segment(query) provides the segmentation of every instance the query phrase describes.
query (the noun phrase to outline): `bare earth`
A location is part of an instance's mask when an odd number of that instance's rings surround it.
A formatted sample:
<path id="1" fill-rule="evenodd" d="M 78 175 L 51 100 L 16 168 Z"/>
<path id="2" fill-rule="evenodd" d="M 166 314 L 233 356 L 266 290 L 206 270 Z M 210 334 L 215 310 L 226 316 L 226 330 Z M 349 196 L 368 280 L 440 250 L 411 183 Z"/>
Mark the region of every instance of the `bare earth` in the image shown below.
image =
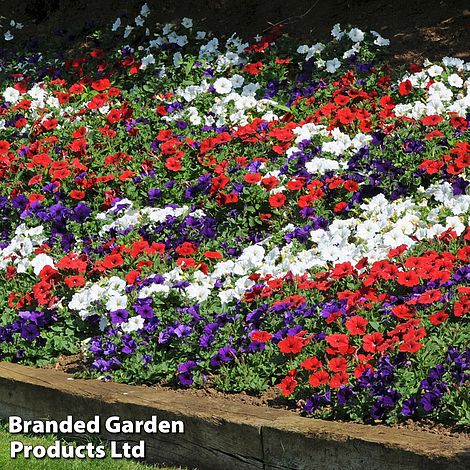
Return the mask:
<path id="1" fill-rule="evenodd" d="M 192 0 L 147 0 L 151 13 L 150 21 L 177 21 L 184 17 L 193 18 L 198 29 L 210 30 L 220 36 L 227 36 L 235 32 L 247 39 L 268 30 L 273 24 L 285 23 L 287 32 L 300 41 L 311 42 L 328 39 L 331 28 L 335 23 L 349 24 L 369 30 L 373 29 L 392 40 L 391 53 L 395 63 L 421 62 L 425 57 L 435 61 L 445 56 L 454 56 L 470 61 L 470 3 L 466 0 L 258 0 L 214 0 L 210 1 Z M 0 4 L 0 16 L 25 22 L 24 33 L 31 37 L 39 36 L 48 37 L 50 31 L 63 31 L 65 38 L 79 41 L 84 23 L 90 27 L 109 27 L 118 15 L 126 14 L 131 21 L 137 14 L 144 0 L 102 0 L 98 1 L 76 0 L 34 0 L 30 1 L 2 0 Z"/>

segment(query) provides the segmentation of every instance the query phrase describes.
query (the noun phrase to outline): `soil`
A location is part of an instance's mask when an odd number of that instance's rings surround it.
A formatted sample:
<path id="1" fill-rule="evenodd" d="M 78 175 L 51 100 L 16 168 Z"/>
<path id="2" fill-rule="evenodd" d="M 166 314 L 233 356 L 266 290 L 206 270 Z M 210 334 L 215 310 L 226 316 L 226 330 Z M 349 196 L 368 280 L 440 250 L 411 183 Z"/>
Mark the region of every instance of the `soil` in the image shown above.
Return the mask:
<path id="1" fill-rule="evenodd" d="M 328 40 L 331 28 L 335 23 L 354 25 L 367 30 L 375 30 L 391 40 L 392 63 L 422 62 L 424 58 L 438 60 L 445 56 L 452 56 L 470 60 L 470 6 L 467 0 L 273 0 L 213 0 L 209 1 L 195 0 L 147 0 L 151 13 L 148 23 L 172 21 L 176 22 L 183 17 L 193 18 L 198 29 L 210 30 L 220 37 L 226 37 L 235 31 L 245 39 L 267 31 L 274 25 L 283 23 L 288 33 L 300 42 L 313 43 L 318 40 Z M 87 24 L 87 30 L 109 27 L 118 15 L 126 15 L 132 22 L 144 0 L 102 0 L 98 1 L 76 0 L 33 0 L 20 2 L 16 0 L 1 0 L 0 5 L 0 16 L 24 22 L 25 26 L 21 34 L 31 37 L 49 37 L 51 31 L 60 32 L 62 37 L 77 40 L 83 39 L 83 26 Z"/>
<path id="2" fill-rule="evenodd" d="M 200 397 L 231 402 L 235 404 L 246 404 L 254 406 L 280 409 L 294 413 L 297 415 L 301 412 L 304 402 L 300 400 L 296 403 L 289 400 L 280 394 L 279 388 L 274 386 L 267 389 L 259 396 L 249 394 L 245 392 L 237 393 L 224 393 L 210 386 L 198 389 L 194 388 L 185 388 L 164 386 L 156 384 L 149 387 L 179 395 L 184 394 L 194 397 Z M 398 429 L 404 429 L 414 431 L 425 431 L 430 433 L 454 438 L 463 442 L 467 442 L 470 438 L 470 429 L 459 426 L 435 423 L 431 420 L 426 420 L 414 421 L 410 419 L 408 420 L 388 427 Z M 79 373 L 84 371 L 83 360 L 83 356 L 79 354 L 71 356 L 61 356 L 53 368 L 69 374 Z M 149 386 L 143 385 L 137 387 L 143 387 L 148 388 Z M 341 422 L 339 419 L 334 421 Z"/>

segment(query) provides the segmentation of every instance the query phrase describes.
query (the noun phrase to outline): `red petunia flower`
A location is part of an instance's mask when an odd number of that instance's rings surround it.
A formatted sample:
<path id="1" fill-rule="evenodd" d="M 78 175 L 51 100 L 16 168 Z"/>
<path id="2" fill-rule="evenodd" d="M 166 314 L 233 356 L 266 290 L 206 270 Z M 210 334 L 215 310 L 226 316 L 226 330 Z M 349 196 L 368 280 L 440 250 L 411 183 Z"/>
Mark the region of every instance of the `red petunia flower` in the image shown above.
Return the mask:
<path id="1" fill-rule="evenodd" d="M 392 308 L 392 312 L 396 317 L 407 320 L 413 317 L 413 313 L 410 308 L 406 305 L 404 304 L 400 304 L 402 305 L 397 305 Z"/>
<path id="2" fill-rule="evenodd" d="M 359 187 L 358 183 L 352 180 L 347 180 L 344 184 L 343 186 L 347 191 L 352 192 L 358 191 Z"/>
<path id="3" fill-rule="evenodd" d="M 85 278 L 82 276 L 69 276 L 64 279 L 65 284 L 70 288 L 72 288 L 81 287 L 85 285 Z"/>
<path id="4" fill-rule="evenodd" d="M 338 203 L 334 206 L 333 211 L 336 213 L 342 212 L 347 206 L 347 203 L 343 201 Z"/>
<path id="5" fill-rule="evenodd" d="M 368 323 L 368 320 L 361 316 L 360 315 L 356 315 L 351 317 L 346 320 L 345 325 L 351 335 L 364 335 L 366 331 L 366 327 Z"/>
<path id="6" fill-rule="evenodd" d="M 379 349 L 379 348 L 384 342 L 385 341 L 383 336 L 381 332 L 373 332 L 375 333 L 365 335 L 363 338 L 363 346 L 362 346 L 364 351 L 372 353 L 376 353 Z"/>
<path id="7" fill-rule="evenodd" d="M 173 171 L 180 171 L 182 167 L 180 160 L 173 157 L 170 157 L 166 160 L 165 165 L 165 166 L 168 170 Z"/>
<path id="8" fill-rule="evenodd" d="M 415 271 L 406 271 L 404 272 L 399 272 L 397 275 L 397 280 L 398 284 L 409 287 L 411 287 L 415 286 L 419 284 L 420 280 L 419 276 L 417 275 Z"/>
<path id="9" fill-rule="evenodd" d="M 42 180 L 42 175 L 35 175 L 37 176 L 33 176 L 28 182 L 28 186 L 34 186 L 36 184 L 40 183 Z"/>
<path id="10" fill-rule="evenodd" d="M 184 242 L 182 245 L 178 246 L 175 250 L 178 254 L 182 256 L 186 256 L 191 255 L 197 252 L 198 248 L 194 243 L 188 242 Z"/>
<path id="11" fill-rule="evenodd" d="M 328 362 L 328 366 L 331 371 L 335 372 L 339 372 L 344 371 L 347 369 L 348 365 L 347 361 L 342 357 L 336 357 L 332 359 Z"/>
<path id="12" fill-rule="evenodd" d="M 402 244 L 397 247 L 390 250 L 387 256 L 391 259 L 395 257 L 399 256 L 409 247 L 405 244 Z"/>
<path id="13" fill-rule="evenodd" d="M 259 173 L 248 173 L 244 175 L 244 181 L 249 184 L 253 184 L 258 183 L 261 179 L 261 174 Z"/>
<path id="14" fill-rule="evenodd" d="M 349 339 L 348 335 L 344 334 L 331 334 L 326 337 L 326 340 L 329 345 L 333 348 L 338 351 L 339 354 L 347 354 L 349 350 Z"/>
<path id="15" fill-rule="evenodd" d="M 279 208 L 283 206 L 286 200 L 286 196 L 285 195 L 281 193 L 276 193 L 278 194 L 271 195 L 269 198 L 269 202 L 270 206 L 275 208 Z"/>
<path id="16" fill-rule="evenodd" d="M 272 189 L 278 185 L 279 181 L 275 176 L 269 176 L 271 177 L 266 177 L 261 180 L 261 186 L 268 191 L 272 190 Z"/>
<path id="17" fill-rule="evenodd" d="M 72 94 L 81 94 L 84 90 L 84 88 L 82 84 L 76 83 L 78 84 L 74 84 L 69 87 L 69 92 Z"/>
<path id="18" fill-rule="evenodd" d="M 294 179 L 296 180 L 292 180 L 287 183 L 287 188 L 292 191 L 297 191 L 303 188 L 305 184 L 306 183 L 302 180 L 304 179 Z"/>
<path id="19" fill-rule="evenodd" d="M 252 341 L 256 341 L 264 343 L 271 340 L 272 336 L 273 335 L 265 331 L 256 331 L 251 334 L 251 339 Z"/>
<path id="20" fill-rule="evenodd" d="M 131 285 L 133 285 L 136 281 L 140 273 L 138 270 L 132 270 L 132 271 L 128 273 L 125 277 L 126 282 Z"/>
<path id="21" fill-rule="evenodd" d="M 256 75 L 260 73 L 263 67 L 263 66 L 262 62 L 259 61 L 255 63 L 249 63 L 241 70 L 244 72 L 246 72 L 252 75 Z"/>
<path id="22" fill-rule="evenodd" d="M 453 312 L 455 317 L 460 317 L 469 312 L 470 310 L 470 297 L 468 296 L 461 296 L 458 302 L 455 303 L 454 306 Z"/>
<path id="23" fill-rule="evenodd" d="M 429 318 L 432 325 L 438 326 L 444 322 L 448 319 L 449 315 L 443 311 L 440 311 L 433 314 L 431 314 Z"/>
<path id="24" fill-rule="evenodd" d="M 85 193 L 84 191 L 76 190 L 72 190 L 70 193 L 70 197 L 77 200 L 81 200 L 84 199 L 85 195 Z"/>
<path id="25" fill-rule="evenodd" d="M 341 372 L 334 374 L 331 379 L 329 384 L 331 388 L 339 388 L 343 385 L 347 385 L 349 379 L 349 375 L 347 372 L 341 371 Z"/>
<path id="26" fill-rule="evenodd" d="M 10 143 L 6 141 L 2 140 L 0 140 L 0 155 L 6 154 L 8 151 L 10 147 Z"/>
<path id="27" fill-rule="evenodd" d="M 304 346 L 304 341 L 300 338 L 296 336 L 289 336 L 279 342 L 278 344 L 280 352 L 286 354 L 297 354 L 301 351 Z"/>
<path id="28" fill-rule="evenodd" d="M 104 260 L 103 265 L 106 269 L 112 269 L 121 266 L 124 262 L 124 260 L 121 255 L 117 254 L 112 254 L 107 256 Z"/>
<path id="29" fill-rule="evenodd" d="M 329 379 L 329 375 L 328 372 L 324 371 L 318 371 L 314 373 L 309 377 L 309 384 L 313 387 L 315 388 L 328 383 Z"/>
<path id="30" fill-rule="evenodd" d="M 105 90 L 111 86 L 109 79 L 105 78 L 104 79 L 100 79 L 92 83 L 92 85 L 91 85 L 93 89 L 99 92 L 101 92 Z"/>
<path id="31" fill-rule="evenodd" d="M 334 279 L 340 279 L 349 275 L 353 275 L 355 271 L 354 268 L 348 260 L 347 262 L 341 263 L 336 264 L 334 268 L 331 273 L 331 278 Z"/>
<path id="32" fill-rule="evenodd" d="M 112 124 L 117 122 L 121 119 L 121 115 L 122 115 L 121 111 L 117 109 L 113 109 L 108 113 L 107 118 L 107 120 L 109 124 Z"/>
<path id="33" fill-rule="evenodd" d="M 412 89 L 412 84 L 410 80 L 405 80 L 405 81 L 400 83 L 398 91 L 401 96 L 406 96 L 411 93 Z"/>
<path id="34" fill-rule="evenodd" d="M 313 371 L 322 367 L 322 362 L 315 356 L 313 356 L 308 358 L 301 362 L 300 367 L 304 368 L 304 369 Z"/>
<path id="35" fill-rule="evenodd" d="M 418 303 L 423 304 L 431 304 L 440 300 L 442 296 L 442 295 L 440 291 L 436 289 L 432 289 L 425 292 L 418 298 Z"/>
<path id="36" fill-rule="evenodd" d="M 362 375 L 362 374 L 368 370 L 374 371 L 372 370 L 374 370 L 372 365 L 367 363 L 365 364 L 360 364 L 355 367 L 354 371 L 354 375 L 356 379 L 359 379 Z"/>
<path id="37" fill-rule="evenodd" d="M 292 376 L 288 375 L 280 382 L 277 386 L 281 388 L 281 393 L 286 396 L 288 396 L 292 394 L 296 388 L 297 382 Z"/>
<path id="38" fill-rule="evenodd" d="M 438 125 L 437 124 L 443 121 L 443 119 L 441 116 L 437 115 L 430 115 L 425 117 L 420 121 L 425 125 L 430 126 Z"/>

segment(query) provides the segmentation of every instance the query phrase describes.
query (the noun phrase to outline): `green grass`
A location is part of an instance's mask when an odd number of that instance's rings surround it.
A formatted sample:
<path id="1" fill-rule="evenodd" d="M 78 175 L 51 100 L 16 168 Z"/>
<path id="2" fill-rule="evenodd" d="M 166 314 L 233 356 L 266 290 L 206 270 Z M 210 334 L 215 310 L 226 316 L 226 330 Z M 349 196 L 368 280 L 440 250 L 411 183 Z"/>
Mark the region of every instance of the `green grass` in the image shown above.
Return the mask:
<path id="1" fill-rule="evenodd" d="M 56 470 L 60 469 L 75 470 L 95 469 L 112 470 L 185 470 L 180 467 L 159 467 L 142 464 L 138 462 L 125 459 L 112 459 L 109 455 L 109 449 L 107 446 L 107 457 L 102 459 L 54 459 L 46 458 L 42 459 L 18 457 L 15 459 L 10 459 L 10 445 L 12 441 L 20 441 L 26 445 L 37 445 L 48 446 L 53 444 L 58 438 L 54 436 L 47 436 L 13 435 L 8 432 L 8 428 L 4 423 L 0 423 L 0 470 L 19 470 L 23 469 L 46 470 Z M 77 442 L 62 441 L 63 443 L 77 445 Z M 86 441 L 79 444 L 85 444 L 91 441 Z M 98 444 L 103 444 L 103 442 L 98 442 Z"/>

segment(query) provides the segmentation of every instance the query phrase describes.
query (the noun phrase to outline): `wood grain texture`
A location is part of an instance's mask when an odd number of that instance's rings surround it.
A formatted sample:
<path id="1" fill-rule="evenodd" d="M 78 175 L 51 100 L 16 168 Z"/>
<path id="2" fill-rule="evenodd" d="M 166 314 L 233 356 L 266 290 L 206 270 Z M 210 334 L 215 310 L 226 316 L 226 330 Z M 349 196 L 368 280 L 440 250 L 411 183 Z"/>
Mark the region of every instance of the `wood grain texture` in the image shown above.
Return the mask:
<path id="1" fill-rule="evenodd" d="M 164 391 L 149 387 L 100 382 L 93 380 L 76 380 L 60 371 L 33 368 L 0 362 L 0 418 L 18 415 L 26 419 L 65 419 L 68 414 L 77 419 L 88 420 L 99 414 L 104 419 L 113 415 L 129 420 L 144 420 L 155 414 L 159 420 L 182 420 L 185 424 L 185 434 L 145 434 L 119 435 L 102 432 L 103 438 L 137 443 L 141 438 L 146 441 L 148 462 L 182 465 L 203 470 L 306 469 L 324 470 L 340 469 L 379 469 L 384 470 L 423 469 L 447 469 L 457 470 L 470 468 L 470 441 L 419 431 L 401 430 L 379 426 L 368 426 L 350 423 L 341 423 L 303 418 L 287 411 L 259 407 L 212 398 L 196 397 L 183 393 Z"/>

